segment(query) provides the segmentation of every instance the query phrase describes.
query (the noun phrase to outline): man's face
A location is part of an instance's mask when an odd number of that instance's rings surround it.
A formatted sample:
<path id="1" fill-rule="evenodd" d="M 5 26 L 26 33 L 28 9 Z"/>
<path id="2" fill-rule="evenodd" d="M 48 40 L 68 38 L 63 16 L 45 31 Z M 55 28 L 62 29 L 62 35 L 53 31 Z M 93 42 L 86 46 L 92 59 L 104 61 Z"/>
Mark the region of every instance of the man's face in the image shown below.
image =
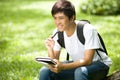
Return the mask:
<path id="1" fill-rule="evenodd" d="M 60 13 L 56 13 L 54 16 L 54 20 L 55 24 L 56 25 L 58 30 L 61 31 L 65 31 L 70 25 L 70 20 L 66 15 L 65 16 L 63 12 L 58 12 Z"/>

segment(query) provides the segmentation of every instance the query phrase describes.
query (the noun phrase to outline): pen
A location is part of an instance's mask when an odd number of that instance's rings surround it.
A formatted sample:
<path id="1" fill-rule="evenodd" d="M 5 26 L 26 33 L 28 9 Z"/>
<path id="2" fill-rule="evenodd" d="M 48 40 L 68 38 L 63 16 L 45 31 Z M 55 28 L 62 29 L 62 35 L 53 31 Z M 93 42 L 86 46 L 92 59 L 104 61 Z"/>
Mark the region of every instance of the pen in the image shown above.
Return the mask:
<path id="1" fill-rule="evenodd" d="M 52 38 L 56 37 L 55 36 L 58 32 L 58 31 L 51 37 Z"/>

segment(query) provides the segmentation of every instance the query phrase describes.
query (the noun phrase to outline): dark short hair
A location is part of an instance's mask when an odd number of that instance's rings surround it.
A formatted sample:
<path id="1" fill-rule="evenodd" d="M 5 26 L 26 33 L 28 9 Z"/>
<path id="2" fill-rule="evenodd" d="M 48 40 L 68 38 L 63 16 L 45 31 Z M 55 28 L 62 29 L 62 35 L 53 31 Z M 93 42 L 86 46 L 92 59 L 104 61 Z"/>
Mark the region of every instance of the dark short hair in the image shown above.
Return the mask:
<path id="1" fill-rule="evenodd" d="M 51 12 L 51 13 L 53 17 L 56 13 L 63 12 L 69 19 L 73 17 L 74 15 L 76 19 L 76 15 L 75 8 L 72 4 L 72 3 L 66 0 L 58 0 L 53 6 Z"/>

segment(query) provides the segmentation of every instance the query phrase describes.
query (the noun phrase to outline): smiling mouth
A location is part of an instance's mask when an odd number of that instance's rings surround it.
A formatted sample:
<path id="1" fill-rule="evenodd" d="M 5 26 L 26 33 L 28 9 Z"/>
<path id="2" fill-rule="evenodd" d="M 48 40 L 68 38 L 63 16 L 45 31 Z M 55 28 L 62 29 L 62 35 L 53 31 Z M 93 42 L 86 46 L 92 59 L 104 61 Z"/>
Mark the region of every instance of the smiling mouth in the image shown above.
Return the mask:
<path id="1" fill-rule="evenodd" d="M 63 28 L 60 26 L 57 27 L 59 31 L 60 30 Z"/>

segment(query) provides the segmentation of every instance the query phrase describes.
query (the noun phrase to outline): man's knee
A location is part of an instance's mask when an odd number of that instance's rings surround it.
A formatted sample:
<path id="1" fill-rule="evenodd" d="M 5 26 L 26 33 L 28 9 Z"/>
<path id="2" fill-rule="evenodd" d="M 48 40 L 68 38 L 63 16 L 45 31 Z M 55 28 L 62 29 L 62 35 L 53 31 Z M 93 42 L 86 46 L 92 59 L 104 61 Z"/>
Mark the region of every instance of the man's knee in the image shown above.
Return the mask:
<path id="1" fill-rule="evenodd" d="M 74 74 L 75 76 L 75 80 L 87 80 L 88 78 L 88 72 L 86 67 L 80 67 L 76 69 Z"/>
<path id="2" fill-rule="evenodd" d="M 46 67 L 42 67 L 40 70 L 40 72 L 44 72 L 45 70 L 45 72 L 50 70 L 50 69 Z"/>
<path id="3" fill-rule="evenodd" d="M 46 67 L 42 67 L 40 70 L 40 73 L 39 80 L 49 80 L 50 70 L 50 69 Z"/>
<path id="4" fill-rule="evenodd" d="M 50 69 L 46 67 L 42 67 L 40 70 L 40 74 L 41 76 L 46 75 L 48 75 L 50 71 Z"/>
<path id="5" fill-rule="evenodd" d="M 87 75 L 88 75 L 88 72 L 86 67 L 80 67 L 75 70 L 75 74 L 84 75 L 82 74 Z"/>

